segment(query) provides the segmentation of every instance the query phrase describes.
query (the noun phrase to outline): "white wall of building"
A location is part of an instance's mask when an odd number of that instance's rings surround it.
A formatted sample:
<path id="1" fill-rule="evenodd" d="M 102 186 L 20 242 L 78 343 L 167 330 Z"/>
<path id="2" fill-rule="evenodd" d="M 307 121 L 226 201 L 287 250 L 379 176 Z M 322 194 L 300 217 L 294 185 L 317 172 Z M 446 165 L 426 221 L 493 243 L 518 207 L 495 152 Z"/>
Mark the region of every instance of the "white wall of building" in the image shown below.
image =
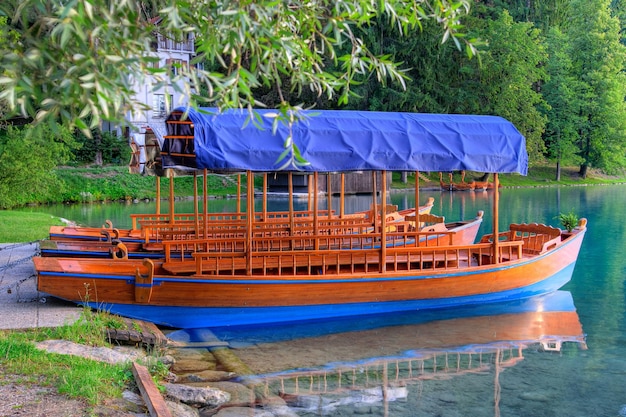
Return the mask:
<path id="1" fill-rule="evenodd" d="M 149 107 L 147 109 L 137 108 L 127 114 L 126 118 L 134 128 L 128 132 L 130 142 L 135 142 L 139 149 L 140 154 L 139 158 L 142 168 L 145 161 L 145 134 L 147 130 L 152 129 L 162 145 L 162 138 L 165 133 L 165 119 L 172 109 L 181 106 L 189 105 L 189 98 L 182 93 L 183 88 L 175 88 L 171 81 L 156 89 L 157 79 L 148 77 L 141 82 L 135 82 L 135 98 Z M 184 42 L 176 42 L 158 33 L 155 37 L 153 54 L 159 58 L 158 68 L 166 68 L 175 73 L 183 66 L 189 66 L 192 59 L 195 55 L 195 49 L 193 35 Z M 119 126 L 105 125 L 102 130 L 114 131 L 119 135 L 126 135 Z"/>

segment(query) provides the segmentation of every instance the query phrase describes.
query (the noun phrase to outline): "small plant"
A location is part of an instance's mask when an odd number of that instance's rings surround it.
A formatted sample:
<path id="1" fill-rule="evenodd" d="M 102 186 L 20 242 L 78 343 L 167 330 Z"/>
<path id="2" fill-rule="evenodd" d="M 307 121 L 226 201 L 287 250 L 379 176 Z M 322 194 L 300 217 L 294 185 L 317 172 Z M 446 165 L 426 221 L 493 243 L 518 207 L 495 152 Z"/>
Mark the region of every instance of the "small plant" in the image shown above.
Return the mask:
<path id="1" fill-rule="evenodd" d="M 579 222 L 578 216 L 572 211 L 568 212 L 570 213 L 560 213 L 558 216 L 559 221 L 560 221 L 562 226 L 569 232 L 571 232 L 578 224 L 578 220 Z"/>

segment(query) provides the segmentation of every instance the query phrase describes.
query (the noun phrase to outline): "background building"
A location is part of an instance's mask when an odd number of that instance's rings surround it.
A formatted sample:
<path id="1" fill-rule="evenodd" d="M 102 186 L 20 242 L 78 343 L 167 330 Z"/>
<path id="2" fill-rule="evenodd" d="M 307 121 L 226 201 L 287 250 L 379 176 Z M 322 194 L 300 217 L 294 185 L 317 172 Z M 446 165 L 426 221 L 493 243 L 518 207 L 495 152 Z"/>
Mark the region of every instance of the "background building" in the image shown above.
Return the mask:
<path id="1" fill-rule="evenodd" d="M 187 68 L 195 56 L 195 44 L 193 34 L 189 33 L 184 41 L 176 41 L 165 34 L 155 32 L 152 47 L 152 54 L 158 58 L 155 67 L 168 69 L 170 77 L 166 77 L 168 81 L 155 88 L 159 83 L 159 79 L 153 78 L 135 82 L 135 96 L 138 101 L 145 103 L 148 107 L 147 109 L 134 109 L 127 114 L 126 118 L 134 128 L 123 128 L 113 125 L 104 125 L 102 130 L 114 132 L 121 136 L 127 137 L 135 154 L 134 158 L 137 172 L 142 172 L 146 161 L 146 145 L 151 146 L 153 137 L 162 145 L 163 137 L 165 130 L 165 119 L 173 108 L 189 105 L 189 97 L 184 95 L 182 85 L 176 87 L 173 80 L 182 68 Z M 158 28 L 159 20 L 154 21 Z"/>

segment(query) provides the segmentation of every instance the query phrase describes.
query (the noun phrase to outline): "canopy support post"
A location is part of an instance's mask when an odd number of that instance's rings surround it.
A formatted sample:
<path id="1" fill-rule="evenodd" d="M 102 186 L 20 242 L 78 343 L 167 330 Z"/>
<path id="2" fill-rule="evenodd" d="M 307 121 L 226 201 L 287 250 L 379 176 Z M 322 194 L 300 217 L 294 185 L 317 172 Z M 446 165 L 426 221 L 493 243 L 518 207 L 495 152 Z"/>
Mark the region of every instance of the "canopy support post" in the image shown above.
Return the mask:
<path id="1" fill-rule="evenodd" d="M 156 214 L 158 215 L 160 214 L 161 192 L 161 185 L 160 176 L 157 175 L 156 178 Z"/>
<path id="2" fill-rule="evenodd" d="M 376 218 L 378 213 L 377 194 L 377 178 L 376 171 L 372 171 L 372 199 L 373 201 L 371 207 L 372 207 L 371 211 L 372 215 L 372 224 L 375 233 L 377 232 L 376 227 L 377 229 L 377 220 Z"/>
<path id="3" fill-rule="evenodd" d="M 332 183 L 331 185 L 332 178 L 331 173 L 327 173 L 327 200 L 328 216 L 329 220 L 332 216 Z"/>
<path id="4" fill-rule="evenodd" d="M 294 230 L 295 224 L 294 219 L 295 213 L 294 215 L 293 188 L 293 173 L 290 171 L 288 174 L 288 183 L 289 205 L 289 223 L 290 227 L 289 234 L 293 239 L 294 234 Z M 294 242 L 291 238 L 290 246 L 293 251 L 294 246 Z"/>
<path id="5" fill-rule="evenodd" d="M 340 182 L 341 180 L 340 189 L 340 218 L 344 218 L 345 212 L 345 200 L 344 202 L 345 196 L 345 173 L 342 172 L 340 175 Z"/>
<path id="6" fill-rule="evenodd" d="M 175 204 L 174 199 L 175 201 L 174 190 L 174 177 L 172 173 L 173 172 L 172 170 L 168 170 L 169 186 L 169 211 L 170 223 L 173 224 L 174 222 L 174 208 Z"/>
<path id="7" fill-rule="evenodd" d="M 206 240 L 208 233 L 208 170 L 204 168 L 203 173 L 203 221 L 204 237 Z"/>
<path id="8" fill-rule="evenodd" d="M 241 175 L 239 174 L 237 174 L 237 212 L 238 214 L 241 213 Z"/>
<path id="9" fill-rule="evenodd" d="M 415 171 L 415 206 L 416 224 L 416 228 L 419 223 L 419 206 L 420 208 L 419 199 L 420 195 L 419 197 L 420 192 L 419 187 L 419 171 Z"/>
<path id="10" fill-rule="evenodd" d="M 500 263 L 499 246 L 499 240 L 498 236 L 499 232 L 499 178 L 498 173 L 494 173 L 494 187 L 493 210 L 493 241 L 494 263 L 498 264 Z"/>
<path id="11" fill-rule="evenodd" d="M 386 182 L 386 169 L 381 172 L 381 221 L 380 244 L 380 264 L 379 269 L 381 273 L 386 273 L 386 251 L 387 253 L 386 240 L 387 233 L 386 226 L 386 195 L 387 191 Z"/>
<path id="12" fill-rule="evenodd" d="M 307 175 L 307 204 L 307 208 L 308 212 L 313 210 L 312 203 L 312 194 L 314 191 L 314 186 L 313 182 L 314 182 L 313 178 L 311 175 Z"/>
<path id="13" fill-rule="evenodd" d="M 262 219 L 263 221 L 267 221 L 267 199 L 268 181 L 268 177 L 267 172 L 263 173 L 263 187 L 262 208 Z"/>
<path id="14" fill-rule="evenodd" d="M 318 192 L 317 194 L 319 176 L 317 170 L 313 174 L 314 189 L 313 200 L 313 215 L 314 233 L 315 237 L 314 242 L 314 248 L 316 251 L 319 250 L 319 232 L 318 209 Z"/>
<path id="15" fill-rule="evenodd" d="M 247 171 L 247 222 L 246 245 L 246 269 L 247 275 L 252 275 L 252 263 L 253 241 L 254 210 L 254 173 L 251 171 Z"/>
<path id="16" fill-rule="evenodd" d="M 194 170 L 193 175 L 193 189 L 194 197 L 193 195 L 194 207 L 194 216 L 195 238 L 199 238 L 200 236 L 199 214 L 198 201 L 198 195 L 197 172 L 198 171 Z"/>

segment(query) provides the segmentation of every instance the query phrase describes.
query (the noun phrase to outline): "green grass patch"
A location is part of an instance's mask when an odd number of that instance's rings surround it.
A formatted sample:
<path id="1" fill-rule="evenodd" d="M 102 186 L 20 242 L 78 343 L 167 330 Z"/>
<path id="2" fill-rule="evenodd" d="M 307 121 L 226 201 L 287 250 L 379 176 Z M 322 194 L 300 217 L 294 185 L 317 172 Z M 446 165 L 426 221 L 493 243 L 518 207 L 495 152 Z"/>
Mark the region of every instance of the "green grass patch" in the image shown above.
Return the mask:
<path id="1" fill-rule="evenodd" d="M 79 319 L 74 323 L 61 326 L 56 328 L 31 329 L 23 331 L 0 331 L 0 368 L 3 372 L 25 376 L 22 382 L 53 386 L 57 388 L 58 392 L 74 398 L 81 398 L 93 405 L 100 403 L 105 399 L 120 397 L 123 390 L 132 383 L 132 374 L 129 364 L 109 364 L 76 356 L 49 353 L 35 348 L 35 343 L 43 340 L 54 339 L 68 340 L 88 346 L 109 346 L 104 337 L 105 330 L 112 321 L 121 321 L 121 319 L 103 312 L 93 312 L 85 307 Z"/>
<path id="2" fill-rule="evenodd" d="M 152 199 L 157 197 L 157 181 L 156 177 L 128 173 L 127 167 L 111 166 L 92 168 L 60 168 L 56 170 L 57 175 L 64 185 L 63 189 L 55 196 L 51 200 L 58 202 L 80 202 L 117 201 L 139 199 Z M 235 175 L 223 176 L 210 174 L 207 178 L 207 187 L 210 194 L 216 196 L 223 196 L 237 193 L 237 180 Z M 192 196 L 194 192 L 194 181 L 193 176 L 174 177 L 174 195 L 179 196 Z M 170 184 L 170 178 L 160 178 L 161 198 L 165 198 L 169 194 Z M 197 190 L 201 195 L 204 185 L 202 175 L 197 178 Z"/>
<path id="3" fill-rule="evenodd" d="M 84 358 L 69 355 L 53 354 L 37 349 L 27 333 L 0 334 L 0 367 L 6 373 L 25 375 L 24 382 L 56 387 L 59 393 L 65 394 L 71 397 L 84 399 L 93 405 L 97 404 L 108 398 L 119 398 L 125 386 L 130 382 L 129 365 L 112 365 Z"/>
<path id="4" fill-rule="evenodd" d="M 30 242 L 43 239 L 49 237 L 49 229 L 51 225 L 62 225 L 63 223 L 61 219 L 57 217 L 42 213 L 31 213 L 15 211 L 8 211 L 0 210 L 0 243 Z"/>

